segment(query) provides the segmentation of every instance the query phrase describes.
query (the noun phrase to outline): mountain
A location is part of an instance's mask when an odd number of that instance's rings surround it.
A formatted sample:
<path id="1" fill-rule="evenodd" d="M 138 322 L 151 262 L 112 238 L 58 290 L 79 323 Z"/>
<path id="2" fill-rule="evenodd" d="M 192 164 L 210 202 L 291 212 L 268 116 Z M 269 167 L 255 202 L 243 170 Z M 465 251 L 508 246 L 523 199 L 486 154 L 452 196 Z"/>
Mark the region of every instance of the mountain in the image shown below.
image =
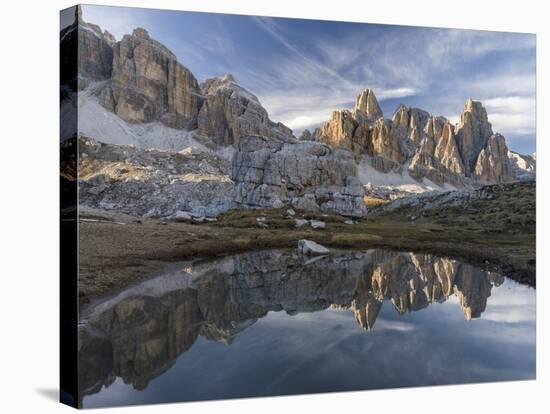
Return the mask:
<path id="1" fill-rule="evenodd" d="M 402 194 L 427 191 L 445 191 L 535 178 L 536 158 L 509 151 L 504 136 L 493 132 L 486 110 L 480 102 L 467 100 L 457 126 L 444 117 L 431 114 L 421 109 L 400 105 L 390 118 L 386 120 L 372 88 L 358 93 L 354 108 L 334 111 L 328 120 L 312 133 L 306 130 L 298 140 L 283 123 L 272 121 L 257 97 L 245 88 L 230 74 L 199 81 L 169 49 L 151 37 L 145 29 L 137 28 L 117 41 L 110 33 L 83 19 L 78 6 L 74 23 L 61 31 L 61 51 L 68 67 L 75 58 L 79 67 L 77 77 L 62 67 L 61 108 L 62 118 L 71 122 L 62 122 L 62 140 L 78 139 L 88 158 L 78 160 L 87 173 L 80 177 L 81 201 L 94 207 L 120 209 L 132 214 L 170 216 L 181 214 L 215 215 L 234 206 L 247 208 L 291 206 L 300 209 L 357 216 L 367 212 L 361 200 L 368 189 L 388 187 Z M 208 169 L 195 168 L 196 157 L 181 154 L 201 154 L 206 164 L 221 157 L 226 164 L 216 161 L 215 181 Z M 136 177 L 111 171 L 153 169 Z M 180 201 L 183 188 L 190 200 Z M 173 171 L 174 161 L 179 166 Z"/>
<path id="2" fill-rule="evenodd" d="M 102 117 L 113 118 L 92 107 L 93 113 L 85 113 L 87 117 L 92 119 L 92 125 L 79 113 L 79 132 L 94 138 L 117 144 L 135 144 L 145 148 L 152 147 L 180 150 L 188 145 L 188 139 L 196 134 L 201 143 L 215 149 L 222 149 L 235 143 L 243 136 L 256 135 L 271 137 L 292 137 L 292 131 L 282 124 L 271 121 L 257 97 L 238 84 L 231 74 L 206 80 L 200 84 L 191 71 L 181 64 L 170 50 L 150 36 L 144 28 L 137 28 L 117 42 L 108 32 L 102 32 L 99 26 L 85 22 L 82 17 L 78 6 L 74 23 L 61 32 L 61 52 L 70 55 L 69 51 L 78 41 L 78 81 L 62 77 L 62 85 L 70 85 L 73 92 L 78 92 L 78 100 L 65 99 L 65 104 L 93 107 L 97 103 L 104 109 L 118 116 L 122 122 L 110 122 L 119 124 L 112 130 L 101 128 L 102 137 L 94 136 L 100 126 L 95 125 Z M 140 127 L 148 125 L 167 127 L 177 131 L 186 131 L 192 134 L 172 132 L 159 128 L 166 135 L 181 139 L 180 145 L 173 141 L 166 147 L 151 135 L 151 142 L 147 142 L 147 134 L 139 134 Z"/>
<path id="3" fill-rule="evenodd" d="M 275 123 L 270 120 L 267 112 L 260 103 L 257 97 L 238 84 L 230 73 L 220 77 L 207 79 L 201 85 L 201 89 L 204 95 L 204 101 L 198 115 L 198 134 L 202 139 L 210 142 L 212 146 L 218 148 L 235 144 L 242 138 L 249 135 L 259 135 L 276 138 L 292 137 L 292 130 L 281 123 Z"/>
<path id="4" fill-rule="evenodd" d="M 480 183 L 501 183 L 514 181 L 525 175 L 525 165 L 518 166 L 518 158 L 511 155 L 503 136 L 493 131 L 485 109 L 481 103 L 470 99 L 465 104 L 459 123 L 455 126 L 443 116 L 435 116 L 421 109 L 400 105 L 394 113 L 391 120 L 385 119 L 373 91 L 369 88 L 358 95 L 353 110 L 339 110 L 332 113 L 330 119 L 313 132 L 313 138 L 332 146 L 347 149 L 359 156 L 365 156 L 376 170 L 385 173 L 392 171 L 407 174 L 419 181 L 426 179 L 440 186 L 446 183 L 459 187 Z M 308 130 L 304 139 L 311 139 Z"/>

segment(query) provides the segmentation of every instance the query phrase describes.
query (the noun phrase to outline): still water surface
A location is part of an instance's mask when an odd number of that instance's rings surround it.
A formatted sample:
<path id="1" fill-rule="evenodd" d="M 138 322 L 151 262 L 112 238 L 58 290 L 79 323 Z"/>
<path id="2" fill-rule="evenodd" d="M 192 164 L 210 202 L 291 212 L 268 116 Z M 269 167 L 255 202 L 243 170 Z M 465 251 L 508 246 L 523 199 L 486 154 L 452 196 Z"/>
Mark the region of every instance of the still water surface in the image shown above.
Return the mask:
<path id="1" fill-rule="evenodd" d="M 247 253 L 210 262 L 180 266 L 88 309 L 81 322 L 79 332 L 79 383 L 82 407 L 91 407 L 262 396 L 527 379 L 535 379 L 535 290 L 497 274 L 454 260 L 429 255 L 371 250 L 365 252 L 343 253 L 307 260 L 288 249 Z"/>

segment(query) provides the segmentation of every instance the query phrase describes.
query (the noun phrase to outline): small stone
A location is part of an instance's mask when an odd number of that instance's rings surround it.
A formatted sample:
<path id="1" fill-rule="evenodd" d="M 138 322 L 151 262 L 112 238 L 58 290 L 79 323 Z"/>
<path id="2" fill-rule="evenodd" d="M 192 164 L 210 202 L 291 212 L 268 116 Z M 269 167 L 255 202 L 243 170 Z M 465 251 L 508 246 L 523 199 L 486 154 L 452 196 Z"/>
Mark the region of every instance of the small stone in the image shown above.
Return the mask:
<path id="1" fill-rule="evenodd" d="M 355 222 L 353 220 L 349 219 L 347 220 L 345 220 L 344 223 L 350 225 L 355 224 Z"/>
<path id="2" fill-rule="evenodd" d="M 280 200 L 278 199 L 274 201 L 273 202 L 272 204 L 274 209 L 278 209 L 284 207 L 284 203 Z"/>
<path id="3" fill-rule="evenodd" d="M 325 222 L 316 220 L 311 220 L 310 224 L 312 228 L 317 229 L 324 229 L 326 226 Z"/>
<path id="4" fill-rule="evenodd" d="M 266 217 L 257 217 L 256 220 L 258 222 L 264 222 L 266 221 Z"/>
<path id="5" fill-rule="evenodd" d="M 295 219 L 296 228 L 297 227 L 302 227 L 302 226 L 307 224 L 309 221 L 305 219 Z"/>
<path id="6" fill-rule="evenodd" d="M 285 212 L 290 216 L 294 216 L 295 215 L 295 211 L 293 209 L 289 209 Z"/>
<path id="7" fill-rule="evenodd" d="M 257 223 L 258 227 L 262 228 L 266 228 L 270 227 L 266 224 L 262 222 L 259 222 Z"/>
<path id="8" fill-rule="evenodd" d="M 319 255 L 326 254 L 330 253 L 330 250 L 323 246 L 315 242 L 310 240 L 303 239 L 298 241 L 298 249 L 301 254 L 308 255 Z"/>
<path id="9" fill-rule="evenodd" d="M 177 211 L 177 212 L 173 214 L 170 218 L 176 220 L 191 220 L 192 218 L 191 214 L 185 211 Z"/>

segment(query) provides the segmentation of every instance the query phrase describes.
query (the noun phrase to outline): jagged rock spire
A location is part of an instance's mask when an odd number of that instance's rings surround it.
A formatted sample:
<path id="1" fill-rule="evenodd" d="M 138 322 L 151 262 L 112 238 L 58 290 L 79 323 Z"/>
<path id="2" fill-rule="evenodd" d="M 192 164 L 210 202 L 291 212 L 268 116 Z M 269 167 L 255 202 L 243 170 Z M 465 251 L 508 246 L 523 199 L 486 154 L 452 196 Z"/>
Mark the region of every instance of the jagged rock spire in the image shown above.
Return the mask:
<path id="1" fill-rule="evenodd" d="M 354 108 L 355 112 L 361 112 L 367 115 L 368 119 L 375 120 L 384 116 L 378 103 L 375 95 L 373 90 L 369 88 L 363 91 L 357 96 L 355 106 Z"/>
<path id="2" fill-rule="evenodd" d="M 461 117 L 460 121 L 457 126 L 456 133 L 458 147 L 464 163 L 465 171 L 466 176 L 470 176 L 473 172 L 477 158 L 480 152 L 487 144 L 488 140 L 493 134 L 492 127 L 488 120 L 487 113 L 481 102 L 469 98 L 466 102 Z"/>
<path id="3" fill-rule="evenodd" d="M 132 35 L 140 39 L 145 40 L 149 40 L 150 38 L 149 34 L 147 30 L 141 27 L 138 27 L 134 29 Z"/>

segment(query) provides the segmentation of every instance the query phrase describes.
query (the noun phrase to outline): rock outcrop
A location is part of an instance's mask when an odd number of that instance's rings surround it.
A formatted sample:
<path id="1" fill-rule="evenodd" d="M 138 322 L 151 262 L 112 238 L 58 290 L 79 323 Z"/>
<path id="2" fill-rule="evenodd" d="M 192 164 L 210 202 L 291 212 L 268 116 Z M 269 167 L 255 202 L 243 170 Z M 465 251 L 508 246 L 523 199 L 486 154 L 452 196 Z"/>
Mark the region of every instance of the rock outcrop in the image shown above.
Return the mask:
<path id="1" fill-rule="evenodd" d="M 336 148 L 344 148 L 350 150 L 354 149 L 354 144 L 353 140 L 355 131 L 357 127 L 357 123 L 352 113 L 348 110 L 332 111 L 330 120 L 321 126 L 315 133 L 321 142 L 323 142 Z"/>
<path id="2" fill-rule="evenodd" d="M 478 156 L 473 173 L 474 177 L 479 181 L 485 183 L 505 183 L 514 180 L 512 165 L 508 155 L 509 151 L 506 145 L 505 138 L 501 135 L 497 133 L 490 137 L 485 147 L 481 151 Z"/>
<path id="3" fill-rule="evenodd" d="M 401 119 L 399 114 L 394 115 L 394 121 L 383 119 L 383 115 L 374 93 L 370 88 L 357 95 L 355 106 L 352 111 L 342 110 L 332 112 L 330 120 L 315 131 L 314 137 L 320 141 L 337 148 L 343 148 L 351 151 L 356 155 L 361 156 L 365 154 L 380 159 L 372 165 L 381 172 L 386 172 L 396 169 L 396 165 L 401 166 L 407 157 L 407 144 L 403 138 L 408 134 L 407 129 L 410 122 L 408 112 L 405 118 Z"/>
<path id="4" fill-rule="evenodd" d="M 104 90 L 101 95 L 101 101 L 104 106 L 128 122 L 143 123 L 159 121 L 170 127 L 181 129 L 185 128 L 192 129 L 196 127 L 197 118 L 202 99 L 198 82 L 190 71 L 177 61 L 176 57 L 171 51 L 155 40 L 151 38 L 145 29 L 138 28 L 133 31 L 132 35 L 125 35 L 120 42 L 115 43 L 113 47 L 113 65 L 111 85 Z"/>
<path id="5" fill-rule="evenodd" d="M 83 205 L 104 210 L 111 210 L 139 216 L 152 217 L 176 217 L 184 212 L 191 217 L 212 217 L 233 207 L 233 183 L 229 177 L 229 165 L 228 161 L 214 154 L 197 150 L 174 152 L 140 149 L 130 146 L 104 144 L 81 136 L 78 143 L 79 158 L 78 173 L 79 202 Z"/>
<path id="6" fill-rule="evenodd" d="M 281 123 L 275 123 L 270 120 L 267 112 L 260 103 L 257 97 L 236 83 L 233 75 L 227 74 L 221 77 L 208 79 L 200 85 L 205 98 L 198 115 L 198 134 L 208 140 L 215 147 L 225 147 L 233 144 L 244 136 L 251 135 L 260 135 L 268 137 L 293 137 L 292 131 Z"/>
<path id="7" fill-rule="evenodd" d="M 383 173 L 394 172 L 402 174 L 406 165 L 408 174 L 419 182 L 426 178 L 440 186 L 447 184 L 460 187 L 482 183 L 502 183 L 519 179 L 515 173 L 521 174 L 521 170 L 512 166 L 518 161 L 524 165 L 517 157 L 508 156 L 505 141 L 501 135 L 494 135 L 486 112 L 481 103 L 470 99 L 466 103 L 459 123 L 455 128 L 448 120 L 441 116 L 434 116 L 421 109 L 400 105 L 394 113 L 391 120 L 384 119 L 373 91 L 369 89 L 360 94 L 352 111 L 347 110 L 333 111 L 330 120 L 315 131 L 314 138 L 333 147 L 347 149 L 359 157 L 368 156 L 368 161 L 372 167 Z"/>
<path id="8" fill-rule="evenodd" d="M 482 149 L 486 147 L 489 137 L 493 135 L 492 126 L 488 120 L 487 112 L 480 102 L 468 99 L 466 103 L 456 130 L 457 141 L 459 149 L 465 169 L 465 175 L 469 176 L 474 172 L 477 159 Z"/>
<path id="9" fill-rule="evenodd" d="M 535 180 L 536 176 L 536 155 L 525 155 L 509 150 L 508 155 L 510 162 L 512 170 L 512 175 L 516 180 L 525 181 Z"/>
<path id="10" fill-rule="evenodd" d="M 406 158 L 406 154 L 404 148 L 405 143 L 399 136 L 392 122 L 386 119 L 380 118 L 376 122 L 372 131 L 371 141 L 367 147 L 370 155 L 379 156 L 402 165 Z"/>
<path id="11" fill-rule="evenodd" d="M 284 206 L 291 206 L 300 210 L 325 212 L 353 216 L 363 216 L 366 211 L 362 200 L 364 190 L 357 177 L 357 167 L 350 152 L 339 149 L 333 149 L 329 146 L 321 143 L 291 139 L 268 138 L 260 136 L 250 136 L 240 139 L 232 162 L 231 177 L 235 184 L 235 201 L 237 206 L 247 208 L 280 208 Z"/>
<path id="12" fill-rule="evenodd" d="M 123 120 L 132 123 L 144 124 L 157 121 L 170 128 L 194 130 L 204 143 L 216 148 L 223 148 L 233 144 L 245 135 L 257 134 L 269 137 L 293 137 L 292 130 L 282 124 L 271 121 L 266 111 L 259 102 L 258 98 L 236 83 L 234 78 L 229 74 L 216 78 L 208 79 L 200 85 L 192 73 L 178 61 L 175 55 L 166 47 L 152 38 L 144 28 L 136 28 L 131 35 L 125 35 L 118 43 L 109 32 L 102 33 L 100 27 L 83 21 L 81 15 L 77 12 L 75 23 L 61 32 L 61 51 L 75 48 L 78 40 L 78 62 L 79 76 L 78 91 L 87 88 L 92 82 L 105 81 L 105 85 L 94 90 L 102 106 L 118 115 Z M 72 80 L 62 78 L 62 84 Z"/>
<path id="13" fill-rule="evenodd" d="M 115 144 L 134 144 L 138 147 L 177 150 L 187 146 L 210 147 L 229 159 L 236 150 L 229 179 L 228 169 L 214 174 L 224 180 L 192 179 L 202 184 L 178 189 L 190 199 L 171 193 L 177 187 L 163 183 L 181 180 L 167 170 L 160 182 L 146 180 L 140 183 L 130 177 L 112 180 L 113 200 L 93 193 L 94 189 L 83 184 L 85 191 L 82 201 L 113 208 L 127 206 L 123 201 L 131 187 L 134 199 L 127 208 L 141 215 L 154 210 L 143 191 L 153 191 L 162 198 L 158 214 L 166 214 L 169 201 L 176 206 L 174 211 L 221 211 L 229 205 L 227 200 L 234 196 L 235 207 L 280 207 L 288 205 L 305 210 L 330 212 L 355 216 L 364 215 L 365 207 L 361 201 L 364 191 L 357 175 L 358 164 L 367 162 L 366 173 L 390 173 L 423 182 L 429 180 L 426 185 L 473 187 L 483 184 L 535 179 L 535 160 L 510 152 L 502 135 L 494 134 L 482 103 L 468 99 L 458 125 L 454 126 L 442 116 L 434 116 L 421 109 L 400 105 L 390 118 L 386 120 L 372 88 L 358 93 L 353 108 L 334 111 L 328 121 L 311 133 L 306 129 L 298 141 L 284 124 L 273 122 L 257 97 L 238 84 L 231 74 L 209 79 L 200 84 L 192 73 L 180 63 L 170 50 L 149 36 L 146 30 L 138 28 L 118 41 L 95 25 L 84 22 L 77 6 L 75 22 L 61 32 L 61 50 L 68 50 L 78 44 L 78 76 L 62 71 L 62 112 L 74 111 L 78 105 L 89 119 L 78 119 L 78 127 L 86 128 L 94 138 Z M 85 163 L 98 168 L 95 175 L 105 176 L 105 159 L 91 159 L 102 152 L 95 152 Z M 149 161 L 169 167 L 171 155 L 152 152 L 157 158 Z M 210 191 L 225 190 L 219 197 L 203 191 L 206 181 L 213 185 Z M 113 122 L 113 114 L 97 113 L 96 108 L 112 111 L 120 122 Z M 147 186 L 154 183 L 171 192 L 167 195 L 157 188 Z M 81 103 L 93 98 L 95 106 Z M 362 175 L 363 184 L 371 181 Z M 228 190 L 234 184 L 236 192 Z"/>
<path id="14" fill-rule="evenodd" d="M 356 99 L 354 110 L 354 114 L 356 118 L 364 117 L 367 120 L 371 122 L 375 121 L 379 118 L 383 117 L 382 111 L 379 105 L 373 90 L 371 89 L 366 89 L 359 94 Z"/>
<path id="15" fill-rule="evenodd" d="M 298 251 L 302 254 L 307 256 L 318 255 L 322 255 L 329 254 L 330 250 L 323 246 L 311 240 L 302 239 L 304 240 L 299 240 L 298 245 Z"/>

